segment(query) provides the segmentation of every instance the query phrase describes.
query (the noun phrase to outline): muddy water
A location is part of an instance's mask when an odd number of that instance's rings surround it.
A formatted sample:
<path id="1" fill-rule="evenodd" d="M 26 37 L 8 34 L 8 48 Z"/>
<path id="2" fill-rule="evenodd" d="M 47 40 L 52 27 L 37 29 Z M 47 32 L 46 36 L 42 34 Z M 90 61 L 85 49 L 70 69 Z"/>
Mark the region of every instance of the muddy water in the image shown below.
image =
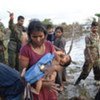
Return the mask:
<path id="1" fill-rule="evenodd" d="M 98 90 L 99 86 L 96 86 L 95 83 L 93 73 L 93 71 L 91 71 L 91 72 L 87 78 L 86 80 L 82 80 L 79 85 L 75 86 L 74 85 L 74 84 L 76 80 L 80 74 L 82 67 L 82 66 L 84 62 L 84 54 L 83 54 L 85 46 L 85 42 L 84 40 L 85 36 L 83 36 L 79 38 L 74 40 L 73 46 L 72 50 L 70 54 L 74 63 L 70 63 L 72 64 L 67 68 L 66 67 L 67 75 L 70 76 L 67 80 L 69 82 L 63 83 L 65 84 L 65 88 L 63 92 L 59 94 L 59 100 L 67 100 L 71 98 L 71 97 L 78 96 L 85 96 L 86 98 L 86 100 L 93 100 Z M 69 40 L 66 44 L 66 52 L 68 52 L 70 44 L 70 42 Z"/>

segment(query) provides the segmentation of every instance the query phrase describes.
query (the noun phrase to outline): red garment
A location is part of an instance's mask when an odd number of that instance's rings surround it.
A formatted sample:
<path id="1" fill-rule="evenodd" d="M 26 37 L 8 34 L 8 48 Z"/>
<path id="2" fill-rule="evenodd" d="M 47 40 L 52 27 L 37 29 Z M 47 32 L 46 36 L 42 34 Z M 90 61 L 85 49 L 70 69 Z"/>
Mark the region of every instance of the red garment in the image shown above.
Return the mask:
<path id="1" fill-rule="evenodd" d="M 42 88 L 39 95 L 33 94 L 34 100 L 57 100 L 57 93 L 55 91 L 47 89 L 48 88 Z"/>
<path id="2" fill-rule="evenodd" d="M 22 47 L 20 51 L 20 56 L 26 57 L 29 61 L 29 66 L 31 66 L 36 63 L 37 63 L 38 60 L 46 54 L 50 52 L 51 53 L 55 52 L 54 51 L 54 48 L 52 44 L 48 41 L 45 41 L 44 45 L 45 43 L 45 49 L 46 47 L 45 52 L 45 53 L 41 55 L 38 54 L 32 50 L 31 46 L 27 44 Z"/>
<path id="3" fill-rule="evenodd" d="M 31 46 L 27 44 L 21 48 L 20 52 L 20 56 L 22 56 L 28 59 L 29 61 L 29 67 L 36 63 L 38 60 L 46 54 L 50 52 L 51 53 L 55 52 L 54 51 L 54 48 L 52 44 L 48 41 L 45 41 L 44 45 L 45 43 L 45 53 L 41 55 L 38 54 L 32 50 Z M 39 95 L 33 94 L 34 96 L 34 100 L 57 100 L 57 95 L 55 91 L 51 90 L 50 90 L 47 88 L 43 87 L 40 92 Z M 35 87 L 35 84 L 34 85 Z"/>

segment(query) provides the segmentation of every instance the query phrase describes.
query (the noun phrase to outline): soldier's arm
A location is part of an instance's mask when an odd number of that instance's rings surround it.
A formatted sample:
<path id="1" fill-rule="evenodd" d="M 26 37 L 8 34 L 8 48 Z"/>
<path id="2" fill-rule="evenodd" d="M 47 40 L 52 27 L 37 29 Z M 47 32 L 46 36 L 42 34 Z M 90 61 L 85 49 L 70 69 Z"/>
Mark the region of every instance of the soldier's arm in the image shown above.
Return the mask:
<path id="1" fill-rule="evenodd" d="M 14 28 L 14 14 L 12 13 L 10 13 L 9 18 L 10 16 L 9 25 L 9 29 L 12 31 Z"/>

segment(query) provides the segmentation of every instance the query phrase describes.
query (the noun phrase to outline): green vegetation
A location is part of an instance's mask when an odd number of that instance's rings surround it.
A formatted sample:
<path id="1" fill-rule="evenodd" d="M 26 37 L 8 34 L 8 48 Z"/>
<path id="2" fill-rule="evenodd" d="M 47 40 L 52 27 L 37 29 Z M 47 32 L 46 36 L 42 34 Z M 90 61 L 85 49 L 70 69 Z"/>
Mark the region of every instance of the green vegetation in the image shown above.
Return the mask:
<path id="1" fill-rule="evenodd" d="M 45 19 L 41 22 L 45 25 L 49 25 L 48 24 L 54 25 L 53 24 L 50 18 L 46 19 Z"/>
<path id="2" fill-rule="evenodd" d="M 100 17 L 100 13 L 96 13 L 98 14 L 95 14 L 95 16 Z"/>

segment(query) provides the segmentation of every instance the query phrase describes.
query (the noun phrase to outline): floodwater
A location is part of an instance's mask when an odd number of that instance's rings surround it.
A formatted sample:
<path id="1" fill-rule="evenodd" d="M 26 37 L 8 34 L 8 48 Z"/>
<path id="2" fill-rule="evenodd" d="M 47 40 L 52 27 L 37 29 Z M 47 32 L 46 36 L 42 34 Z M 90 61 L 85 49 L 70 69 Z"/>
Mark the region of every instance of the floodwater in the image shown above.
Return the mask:
<path id="1" fill-rule="evenodd" d="M 78 77 L 79 76 L 82 69 L 82 68 L 84 61 L 84 53 L 85 43 L 85 39 L 84 41 L 85 36 L 83 36 L 79 38 L 74 40 L 72 50 L 70 54 L 72 58 L 72 61 L 75 63 L 71 63 L 71 65 L 66 68 L 67 74 L 70 77 L 66 80 L 69 82 L 64 83 L 65 87 L 64 85 L 65 89 L 64 90 L 60 95 L 59 93 L 59 100 L 68 100 L 73 97 L 76 96 L 85 96 L 86 98 L 86 100 L 93 100 L 98 90 L 99 86 L 97 86 L 96 87 L 93 73 L 92 69 L 89 75 L 86 80 L 82 80 L 79 85 L 75 86 L 74 85 L 75 82 Z M 65 47 L 66 53 L 67 53 L 69 49 L 71 42 L 72 41 L 68 41 L 66 44 L 66 49 Z"/>

